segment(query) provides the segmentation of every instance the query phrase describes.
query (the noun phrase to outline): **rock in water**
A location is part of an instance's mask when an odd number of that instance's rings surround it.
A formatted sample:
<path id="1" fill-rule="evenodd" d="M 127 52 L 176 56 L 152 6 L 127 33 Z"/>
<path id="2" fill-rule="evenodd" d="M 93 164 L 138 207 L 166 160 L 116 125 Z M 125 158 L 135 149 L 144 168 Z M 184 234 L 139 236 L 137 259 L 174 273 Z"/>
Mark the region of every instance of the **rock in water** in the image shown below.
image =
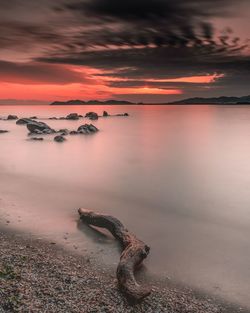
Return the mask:
<path id="1" fill-rule="evenodd" d="M 15 115 L 8 115 L 7 120 L 16 120 L 19 118 Z"/>
<path id="2" fill-rule="evenodd" d="M 66 136 L 70 134 L 68 133 L 70 133 L 68 129 L 61 129 L 57 132 L 62 134 L 60 135 L 62 136 Z"/>
<path id="3" fill-rule="evenodd" d="M 99 118 L 97 113 L 93 112 L 89 112 L 84 116 L 90 119 L 91 120 L 98 120 L 98 118 Z"/>
<path id="4" fill-rule="evenodd" d="M 31 133 L 41 133 L 41 132 L 45 134 L 50 134 L 55 133 L 55 130 L 49 127 L 46 123 L 34 121 L 32 121 L 27 124 L 26 125 L 28 129 Z"/>
<path id="5" fill-rule="evenodd" d="M 55 137 L 54 136 L 54 141 L 59 142 L 64 142 L 66 140 L 65 137 L 64 137 L 60 135 Z"/>
<path id="6" fill-rule="evenodd" d="M 69 120 L 77 120 L 81 117 L 76 113 L 72 113 L 68 115 L 67 115 L 66 119 Z"/>
<path id="7" fill-rule="evenodd" d="M 29 118 L 22 118 L 16 121 L 17 126 L 18 125 L 25 125 L 29 123 L 33 122 L 33 120 Z"/>
<path id="8" fill-rule="evenodd" d="M 109 115 L 107 111 L 103 111 L 103 117 L 108 117 Z"/>
<path id="9" fill-rule="evenodd" d="M 4 130 L 0 130 L 0 134 L 7 133 L 10 131 Z"/>
<path id="10" fill-rule="evenodd" d="M 130 115 L 127 113 L 118 113 L 120 114 L 116 114 L 116 116 L 126 116 L 126 117 Z"/>
<path id="11" fill-rule="evenodd" d="M 72 130 L 74 131 L 70 131 L 70 135 L 77 135 L 78 133 L 79 132 Z"/>
<path id="12" fill-rule="evenodd" d="M 31 138 L 30 139 L 30 140 L 37 141 L 42 141 L 45 139 L 41 137 L 33 137 Z"/>
<path id="13" fill-rule="evenodd" d="M 85 124 L 81 126 L 80 126 L 77 131 L 79 132 L 77 133 L 87 134 L 94 133 L 99 131 L 99 129 L 92 124 Z"/>

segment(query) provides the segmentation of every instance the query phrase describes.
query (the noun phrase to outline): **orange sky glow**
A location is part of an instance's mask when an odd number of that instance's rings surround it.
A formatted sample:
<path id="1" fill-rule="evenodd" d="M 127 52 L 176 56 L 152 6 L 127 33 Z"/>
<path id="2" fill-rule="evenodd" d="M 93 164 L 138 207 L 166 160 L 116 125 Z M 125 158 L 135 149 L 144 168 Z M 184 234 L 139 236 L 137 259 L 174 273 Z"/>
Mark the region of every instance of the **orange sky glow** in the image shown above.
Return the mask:
<path id="1" fill-rule="evenodd" d="M 5 99 L 18 99 L 25 100 L 38 99 L 46 101 L 77 99 L 82 99 L 86 100 L 93 99 L 104 99 L 116 97 L 116 95 L 131 95 L 135 94 L 152 95 L 156 94 L 161 95 L 179 95 L 183 94 L 183 90 L 178 85 L 178 83 L 207 84 L 211 84 L 225 75 L 216 73 L 199 76 L 195 76 L 174 78 L 163 78 L 159 79 L 153 78 L 138 78 L 134 79 L 128 78 L 120 78 L 108 76 L 109 72 L 107 72 L 88 67 L 80 67 L 74 66 L 58 65 L 59 71 L 66 71 L 66 77 L 68 70 L 69 76 L 78 75 L 79 82 L 46 82 L 39 76 L 36 80 L 29 76 L 25 77 L 17 75 L 0 75 L 0 98 Z M 129 82 L 134 80 L 144 83 L 143 86 L 137 87 L 113 87 L 108 83 L 117 82 Z M 152 83 L 172 83 L 172 87 L 168 88 L 151 86 Z"/>

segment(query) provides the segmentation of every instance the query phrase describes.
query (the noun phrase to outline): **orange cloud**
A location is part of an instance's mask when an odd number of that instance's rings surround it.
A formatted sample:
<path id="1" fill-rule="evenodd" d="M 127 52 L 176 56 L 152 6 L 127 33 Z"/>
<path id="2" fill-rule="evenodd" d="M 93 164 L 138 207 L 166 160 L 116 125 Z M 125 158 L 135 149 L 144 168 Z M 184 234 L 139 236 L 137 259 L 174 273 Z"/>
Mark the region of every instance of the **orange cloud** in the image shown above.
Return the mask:
<path id="1" fill-rule="evenodd" d="M 168 95 L 175 95 L 182 94 L 182 91 L 179 89 L 164 89 L 156 88 L 145 87 L 141 88 L 113 88 L 112 91 L 113 94 L 147 94 Z"/>
<path id="2" fill-rule="evenodd" d="M 215 73 L 211 75 L 210 74 L 206 75 L 195 76 L 191 76 L 176 78 L 157 79 L 151 78 L 135 78 L 137 79 L 131 78 L 124 78 L 116 77 L 102 76 L 103 81 L 121 82 L 132 81 L 136 80 L 137 81 L 142 81 L 146 83 L 156 83 L 154 82 L 163 83 L 185 83 L 202 84 L 206 84 L 213 83 L 217 80 L 224 77 L 226 75 L 222 74 L 219 74 Z"/>

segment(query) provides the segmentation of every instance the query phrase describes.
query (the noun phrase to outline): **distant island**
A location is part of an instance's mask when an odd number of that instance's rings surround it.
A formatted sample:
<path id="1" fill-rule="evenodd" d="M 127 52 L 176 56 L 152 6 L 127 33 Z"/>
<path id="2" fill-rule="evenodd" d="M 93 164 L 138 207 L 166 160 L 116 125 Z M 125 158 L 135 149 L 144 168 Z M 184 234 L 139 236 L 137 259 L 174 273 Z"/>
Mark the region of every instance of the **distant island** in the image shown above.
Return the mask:
<path id="1" fill-rule="evenodd" d="M 250 95 L 247 96 L 237 97 L 231 96 L 233 97 L 224 96 L 207 98 L 203 97 L 196 97 L 184 99 L 176 101 L 169 102 L 163 103 L 154 103 L 160 105 L 183 104 L 216 104 L 220 105 L 231 104 L 250 104 Z M 144 105 L 148 104 L 146 103 L 141 102 L 135 103 L 129 101 L 121 100 L 110 99 L 112 100 L 99 101 L 101 100 L 90 100 L 86 101 L 82 100 L 57 101 L 52 102 L 50 105 L 56 106 L 71 105 L 127 105 Z"/>
<path id="2" fill-rule="evenodd" d="M 208 98 L 197 97 L 193 98 L 189 98 L 173 102 L 169 103 L 170 104 L 250 104 L 250 94 L 249 96 L 237 97 L 229 97 L 225 96 Z"/>
<path id="3" fill-rule="evenodd" d="M 116 100 L 112 99 L 112 100 L 101 101 L 97 100 L 91 100 L 87 101 L 79 100 L 59 101 L 56 101 L 50 104 L 51 105 L 88 105 L 131 105 L 135 103 L 133 103 L 128 101 Z"/>

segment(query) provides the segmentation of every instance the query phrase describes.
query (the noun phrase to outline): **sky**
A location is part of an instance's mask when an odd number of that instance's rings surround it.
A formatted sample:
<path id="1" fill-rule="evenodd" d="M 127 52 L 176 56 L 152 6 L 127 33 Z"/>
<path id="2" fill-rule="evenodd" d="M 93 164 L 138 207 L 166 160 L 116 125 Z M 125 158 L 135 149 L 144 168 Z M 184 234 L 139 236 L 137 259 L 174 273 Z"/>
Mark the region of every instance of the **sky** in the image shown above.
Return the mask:
<path id="1" fill-rule="evenodd" d="M 128 100 L 133 102 L 162 103 L 192 97 L 241 96 L 250 94 L 250 50 L 249 46 L 250 32 L 250 0 L 90 0 L 8 0 L 0 0 L 0 103 L 43 103 L 76 99 L 88 100 L 92 99 L 103 100 L 109 99 Z"/>

